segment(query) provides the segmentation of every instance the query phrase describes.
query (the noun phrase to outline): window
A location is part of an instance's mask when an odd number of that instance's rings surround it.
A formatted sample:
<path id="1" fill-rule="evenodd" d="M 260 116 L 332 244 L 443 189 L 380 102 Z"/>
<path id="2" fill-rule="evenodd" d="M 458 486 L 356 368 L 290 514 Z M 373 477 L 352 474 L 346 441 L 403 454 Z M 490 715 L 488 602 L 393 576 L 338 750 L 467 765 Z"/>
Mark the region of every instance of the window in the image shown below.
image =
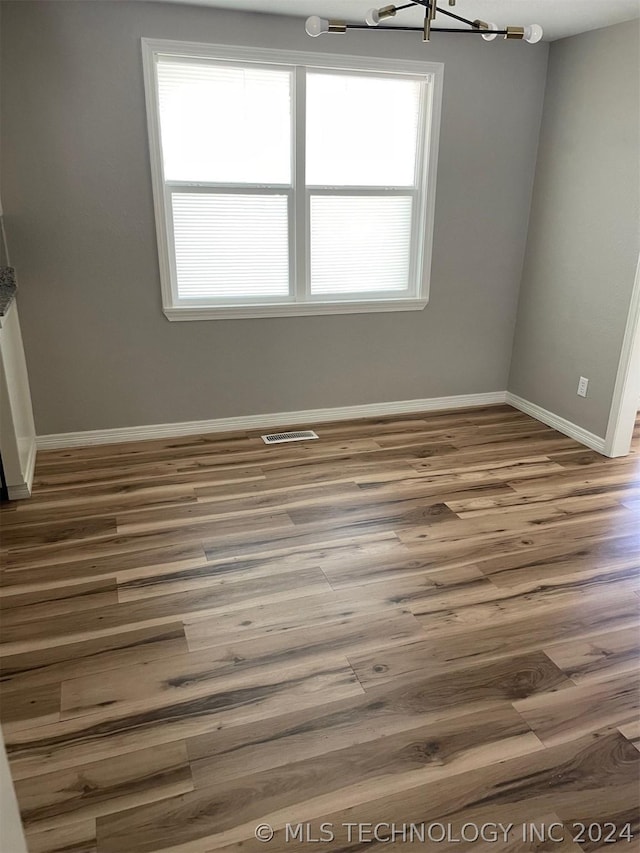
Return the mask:
<path id="1" fill-rule="evenodd" d="M 428 294 L 441 67 L 432 63 L 395 62 L 287 52 L 143 41 L 150 146 L 164 311 L 170 319 L 181 319 L 422 309 Z"/>

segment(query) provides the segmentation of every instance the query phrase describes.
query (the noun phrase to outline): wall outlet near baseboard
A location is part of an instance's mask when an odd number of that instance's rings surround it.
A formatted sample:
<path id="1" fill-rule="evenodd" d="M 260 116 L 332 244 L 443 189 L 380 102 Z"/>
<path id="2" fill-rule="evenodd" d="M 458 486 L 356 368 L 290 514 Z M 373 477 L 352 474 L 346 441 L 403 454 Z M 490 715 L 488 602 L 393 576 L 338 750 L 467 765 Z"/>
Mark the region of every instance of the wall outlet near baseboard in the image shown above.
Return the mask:
<path id="1" fill-rule="evenodd" d="M 588 387 L 589 382 L 588 378 L 580 377 L 577 390 L 577 395 L 583 397 L 587 397 Z"/>

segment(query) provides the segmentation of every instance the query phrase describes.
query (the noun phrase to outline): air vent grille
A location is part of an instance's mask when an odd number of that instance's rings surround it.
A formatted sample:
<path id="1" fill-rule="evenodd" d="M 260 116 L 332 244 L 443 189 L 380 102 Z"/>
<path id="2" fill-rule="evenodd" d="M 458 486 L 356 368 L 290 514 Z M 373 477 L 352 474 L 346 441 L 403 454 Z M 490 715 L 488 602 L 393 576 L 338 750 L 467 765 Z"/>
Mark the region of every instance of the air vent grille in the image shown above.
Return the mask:
<path id="1" fill-rule="evenodd" d="M 299 441 L 314 440 L 319 438 L 315 432 L 309 430 L 305 431 L 286 432 L 263 435 L 261 437 L 265 444 L 273 444 Z"/>

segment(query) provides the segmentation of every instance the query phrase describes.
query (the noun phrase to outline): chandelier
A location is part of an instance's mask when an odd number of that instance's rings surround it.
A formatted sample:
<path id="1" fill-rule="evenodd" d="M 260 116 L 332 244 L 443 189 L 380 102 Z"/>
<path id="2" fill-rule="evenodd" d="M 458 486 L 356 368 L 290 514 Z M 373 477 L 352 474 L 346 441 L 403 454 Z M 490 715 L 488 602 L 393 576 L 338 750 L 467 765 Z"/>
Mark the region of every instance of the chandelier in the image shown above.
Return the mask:
<path id="1" fill-rule="evenodd" d="M 533 24 L 524 27 L 512 26 L 503 27 L 477 19 L 472 21 L 437 6 L 437 0 L 413 0 L 402 5 L 390 5 L 370 10 L 365 17 L 365 23 L 348 23 L 344 21 L 323 19 L 318 16 L 311 16 L 306 21 L 305 29 L 309 36 L 316 37 L 324 33 L 343 33 L 349 30 L 366 30 L 370 28 L 385 30 L 413 31 L 422 33 L 423 42 L 429 42 L 433 32 L 456 33 L 473 33 L 481 35 L 484 40 L 491 41 L 500 36 L 506 39 L 520 39 L 532 44 L 540 41 L 544 35 L 541 25 Z M 425 8 L 424 23 L 422 27 L 407 26 L 379 27 L 380 22 L 395 17 L 398 11 L 418 6 Z M 468 28 L 433 26 L 437 13 L 465 24 Z M 456 5 L 456 0 L 448 0 L 448 4 L 451 8 Z"/>

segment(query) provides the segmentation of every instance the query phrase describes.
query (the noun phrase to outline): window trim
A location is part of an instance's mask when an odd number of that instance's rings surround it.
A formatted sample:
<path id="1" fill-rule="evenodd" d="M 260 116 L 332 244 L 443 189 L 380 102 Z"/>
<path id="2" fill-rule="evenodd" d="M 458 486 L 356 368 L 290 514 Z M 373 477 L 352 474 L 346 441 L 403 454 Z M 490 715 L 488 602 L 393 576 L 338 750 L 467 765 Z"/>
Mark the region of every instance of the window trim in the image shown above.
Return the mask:
<path id="1" fill-rule="evenodd" d="M 440 63 L 406 60 L 394 60 L 362 56 L 245 47 L 141 38 L 151 172 L 163 311 L 168 320 L 200 320 L 213 319 L 422 310 L 428 304 L 432 253 L 437 165 L 444 65 Z M 155 68 L 158 57 L 164 55 L 276 66 L 303 66 L 320 69 L 393 74 L 425 77 L 429 95 L 424 101 L 424 113 L 421 118 L 425 155 L 416 189 L 407 187 L 407 192 L 422 193 L 424 199 L 419 216 L 414 217 L 413 241 L 421 233 L 424 239 L 417 241 L 417 265 L 422 274 L 415 293 L 408 297 L 384 296 L 371 299 L 357 299 L 331 294 L 312 301 L 277 301 L 243 302 L 236 305 L 176 304 L 174 265 L 171 249 L 171 221 L 169 199 L 172 190 L 202 191 L 202 183 L 165 181 L 162 161 L 157 78 Z M 296 144 L 297 123 L 304 122 L 305 92 L 299 82 L 305 76 L 293 73 L 293 111 L 292 186 L 265 185 L 264 191 L 290 194 L 290 253 L 293 259 L 293 295 L 299 295 L 309 261 L 307 248 L 309 223 L 308 206 L 314 188 L 302 187 L 296 191 L 304 175 L 304 155 L 299 157 Z M 212 189 L 233 190 L 233 185 L 212 185 Z M 299 228 L 304 228 L 305 240 L 297 237 Z M 336 192 L 352 191 L 357 188 L 336 188 Z M 254 185 L 242 185 L 247 191 L 255 189 Z M 374 192 L 376 188 L 362 188 L 364 192 Z M 328 192 L 331 188 L 321 187 L 320 192 Z"/>

